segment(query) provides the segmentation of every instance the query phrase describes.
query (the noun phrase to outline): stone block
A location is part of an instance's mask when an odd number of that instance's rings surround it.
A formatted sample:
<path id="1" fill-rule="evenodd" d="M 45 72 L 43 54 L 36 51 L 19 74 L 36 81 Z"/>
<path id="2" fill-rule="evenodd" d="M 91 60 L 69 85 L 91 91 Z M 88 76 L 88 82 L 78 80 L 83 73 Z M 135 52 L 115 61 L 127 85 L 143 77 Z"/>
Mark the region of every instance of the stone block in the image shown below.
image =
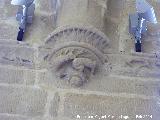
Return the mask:
<path id="1" fill-rule="evenodd" d="M 6 41 L 7 40 L 12 41 L 16 41 L 18 30 L 18 24 L 12 21 L 7 21 L 11 23 L 7 23 L 6 21 L 2 21 L 2 23 L 0 20 L 0 27 L 1 25 L 0 30 L 0 34 L 1 32 L 0 36 L 0 40 L 2 40 Z M 13 24 L 15 25 L 12 25 Z"/>
<path id="2" fill-rule="evenodd" d="M 134 94 L 138 95 L 155 96 L 159 95 L 160 87 L 159 81 L 157 81 L 153 79 L 144 79 L 146 80 L 135 78 L 124 78 L 119 76 L 115 77 L 109 77 L 101 75 L 100 77 L 100 74 L 98 78 L 98 76 L 92 79 L 89 83 L 82 87 L 80 88 L 83 89 L 91 91 L 98 91 L 108 93 L 119 93 L 117 94 L 123 93 Z M 102 76 L 104 77 L 101 77 Z"/>
<path id="3" fill-rule="evenodd" d="M 58 27 L 62 26 L 71 25 L 75 26 L 76 25 L 90 26 L 94 26 L 96 28 L 100 30 L 102 30 L 104 17 L 102 11 L 102 6 L 98 4 L 95 0 L 85 0 L 87 1 L 81 0 L 76 0 L 78 1 L 71 0 L 66 1 L 68 2 L 64 1 L 58 17 Z"/>
<path id="4" fill-rule="evenodd" d="M 145 67 L 146 63 L 140 62 L 141 59 L 141 61 L 145 61 L 149 60 L 147 58 L 132 56 L 133 57 L 125 56 L 121 55 L 116 57 L 116 55 L 108 55 L 108 61 L 100 71 L 97 75 L 93 75 L 87 82 L 87 83 L 80 87 L 75 87 L 76 89 L 94 91 L 104 92 L 111 93 L 125 93 L 142 95 L 153 96 L 157 96 L 159 93 L 160 88 L 159 79 L 159 74 L 158 69 L 153 67 L 153 66 L 157 66 L 158 68 L 158 60 L 156 64 L 154 61 L 153 63 L 154 59 L 149 59 L 150 63 L 152 63 L 153 64 L 148 64 L 148 67 Z M 45 70 L 47 71 L 45 71 L 41 73 L 39 73 L 39 80 L 38 84 L 44 86 L 48 88 L 56 88 L 54 87 L 65 89 L 73 89 L 66 80 L 62 80 L 58 78 L 54 72 Z M 135 61 L 139 61 L 134 63 L 134 59 Z M 145 66 L 143 67 L 140 66 Z"/>
<path id="5" fill-rule="evenodd" d="M 0 86 L 0 113 L 3 113 L 14 114 L 28 116 L 30 117 L 41 116 L 43 115 L 46 102 L 47 94 L 45 91 L 37 88 L 26 88 L 28 87 L 21 88 L 19 87 L 17 88 L 9 86 Z"/>
<path id="6" fill-rule="evenodd" d="M 34 57 L 35 59 L 34 55 L 35 51 L 34 48 L 28 47 L 30 46 L 22 45 L 17 45 L 13 46 L 5 45 L 0 45 L 0 63 L 2 64 L 6 64 L 20 66 L 24 66 L 29 68 L 33 68 L 35 63 L 34 62 Z"/>
<path id="7" fill-rule="evenodd" d="M 134 78 L 130 77 L 118 76 L 110 75 L 106 73 L 100 73 L 99 75 L 93 76 L 91 77 L 85 85 L 78 88 L 79 87 L 74 87 L 76 89 L 82 90 L 95 91 L 111 93 L 125 93 L 141 95 L 152 96 L 156 96 L 159 94 L 160 88 L 159 80 L 158 79 L 150 78 L 140 78 L 136 77 Z M 68 82 L 64 80 L 60 80 L 50 73 L 50 75 L 48 75 L 49 73 L 47 72 L 45 73 L 40 73 L 39 78 L 39 85 L 44 86 L 48 88 L 56 88 L 54 87 L 65 89 L 72 89 L 74 88 L 70 86 Z"/>
<path id="8" fill-rule="evenodd" d="M 141 56 L 135 55 L 136 56 L 120 55 L 108 55 L 108 64 L 111 64 L 112 68 L 111 73 L 113 74 L 125 76 L 134 77 L 140 77 L 156 79 L 156 78 L 158 79 L 160 75 L 158 71 L 159 71 L 160 67 L 159 66 L 160 60 L 155 57 L 147 56 L 149 57 L 142 56 L 143 54 L 140 54 Z"/>
<path id="9" fill-rule="evenodd" d="M 0 66 L 0 83 L 15 84 L 20 84 L 33 85 L 36 77 L 36 72 L 34 70 L 28 69 L 21 69 L 17 67 L 10 66 L 4 67 L 5 66 Z"/>
<path id="10" fill-rule="evenodd" d="M 46 12 L 51 13 L 52 12 L 53 14 L 53 3 L 55 3 L 51 0 L 44 0 L 46 1 L 40 0 L 35 0 L 36 8 L 38 11 Z"/>
<path id="11" fill-rule="evenodd" d="M 5 115 L 6 114 L 2 115 L 0 113 L 0 120 L 28 120 L 30 118 L 21 116 L 11 115 L 7 115 L 9 114 Z"/>
<path id="12" fill-rule="evenodd" d="M 106 7 L 107 0 L 95 0 L 96 2 L 104 8 L 107 8 L 107 5 Z"/>
<path id="13" fill-rule="evenodd" d="M 0 20 L 3 20 L 10 19 L 10 18 L 15 16 L 17 11 L 17 7 L 16 7 L 12 5 L 11 6 L 11 2 L 10 4 L 11 0 L 0 0 Z"/>
<path id="14" fill-rule="evenodd" d="M 127 1 L 123 0 L 117 0 L 119 1 L 115 0 L 108 0 L 107 3 L 107 9 L 108 11 L 107 12 L 109 16 L 117 18 L 121 18 L 122 15 L 121 14 L 123 13 L 124 7 L 125 4 L 123 4 Z"/>
<path id="15" fill-rule="evenodd" d="M 117 53 L 119 49 L 119 39 L 120 35 L 119 28 L 119 23 L 114 19 L 110 17 L 106 17 L 104 23 L 105 23 L 104 26 L 104 32 L 107 36 L 109 39 L 109 43 L 105 50 L 103 51 L 106 53 Z"/>
<path id="16" fill-rule="evenodd" d="M 150 23 L 149 25 L 148 23 L 148 33 L 150 36 L 154 36 L 160 38 L 159 35 L 160 37 L 160 24 L 158 23 L 159 24 L 154 24 Z"/>
<path id="17" fill-rule="evenodd" d="M 56 93 L 53 99 L 50 104 L 51 104 L 50 107 L 49 114 L 50 112 L 51 117 L 57 117 L 58 113 L 59 106 L 60 98 L 60 97 L 58 93 Z"/>
<path id="18" fill-rule="evenodd" d="M 54 27 L 53 15 L 49 13 L 44 13 L 37 10 L 39 9 L 36 9 L 34 19 L 32 24 L 27 26 L 27 27 L 24 37 L 24 41 L 25 41 L 33 45 L 34 44 L 44 44 L 45 39 L 52 31 L 53 33 Z M 45 31 L 44 29 L 45 27 Z"/>
<path id="19" fill-rule="evenodd" d="M 132 98 L 128 95 L 127 97 L 110 95 L 111 96 L 86 95 L 69 93 L 65 95 L 64 108 L 64 116 L 68 117 L 69 118 L 76 119 L 88 120 L 92 118 L 93 120 L 106 119 L 112 119 L 117 120 L 121 118 L 121 114 L 123 116 L 127 116 L 124 118 L 135 120 L 141 115 L 142 115 L 142 119 L 149 120 L 153 119 L 155 120 L 159 120 L 160 114 L 160 107 L 154 99 L 146 98 L 145 100 L 144 98 L 132 97 Z M 144 115 L 148 115 L 149 116 L 144 116 Z"/>

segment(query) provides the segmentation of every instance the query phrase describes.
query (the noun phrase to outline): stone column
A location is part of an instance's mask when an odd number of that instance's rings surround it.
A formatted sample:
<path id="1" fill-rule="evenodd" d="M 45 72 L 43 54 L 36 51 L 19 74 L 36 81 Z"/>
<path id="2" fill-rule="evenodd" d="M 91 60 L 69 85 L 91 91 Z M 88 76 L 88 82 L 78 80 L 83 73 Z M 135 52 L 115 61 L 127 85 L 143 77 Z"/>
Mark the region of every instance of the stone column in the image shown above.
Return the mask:
<path id="1" fill-rule="evenodd" d="M 108 43 L 108 39 L 105 34 L 101 31 L 103 28 L 103 19 L 102 8 L 96 1 L 92 0 L 63 0 L 65 1 L 60 1 L 61 3 L 60 8 L 61 8 L 57 18 L 57 28 L 54 32 L 50 34 L 46 40 L 45 44 L 42 48 L 42 49 L 47 51 L 47 53 L 44 59 L 47 62 L 49 71 L 52 71 L 61 79 L 67 80 L 70 85 L 80 87 L 90 79 L 90 76 L 95 75 L 102 65 L 107 61 L 104 56 L 104 49 L 107 47 Z"/>
<path id="2" fill-rule="evenodd" d="M 104 17 L 102 11 L 103 10 L 101 5 L 100 5 L 94 0 L 68 0 L 66 1 L 64 0 L 60 2 L 62 2 L 61 9 L 61 14 L 59 15 L 58 22 L 58 27 L 60 26 L 73 25 L 77 25 L 92 26 L 97 28 L 101 30 L 102 30 L 103 26 L 103 19 Z"/>
<path id="3" fill-rule="evenodd" d="M 107 0 L 106 4 L 107 8 L 105 14 L 105 22 L 104 29 L 106 30 L 104 30 L 107 35 L 108 36 L 110 40 L 110 45 L 109 43 L 110 48 L 111 49 L 106 52 L 113 53 L 118 53 L 120 50 L 121 52 L 120 47 L 122 46 L 119 46 L 121 30 L 123 31 L 124 30 L 119 27 L 124 26 L 124 29 L 126 24 L 127 23 L 122 23 L 122 22 L 124 18 L 125 17 L 127 16 L 123 15 L 127 13 L 124 13 L 130 11 L 126 9 L 125 10 L 125 6 L 128 2 L 125 0 Z"/>

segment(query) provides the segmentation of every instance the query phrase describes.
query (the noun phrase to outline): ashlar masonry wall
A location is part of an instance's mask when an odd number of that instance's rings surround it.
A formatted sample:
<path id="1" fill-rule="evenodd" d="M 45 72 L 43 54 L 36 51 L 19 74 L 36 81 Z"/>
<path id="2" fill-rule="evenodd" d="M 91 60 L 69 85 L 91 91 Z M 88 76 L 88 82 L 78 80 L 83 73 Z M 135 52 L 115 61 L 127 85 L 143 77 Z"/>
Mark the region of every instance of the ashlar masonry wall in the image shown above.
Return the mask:
<path id="1" fill-rule="evenodd" d="M 135 0 L 110 0 L 106 1 L 102 0 L 64 0 L 64 2 L 56 26 L 53 21 L 54 15 L 53 11 L 52 0 L 35 0 L 36 8 L 35 19 L 33 25 L 29 26 L 25 38 L 25 43 L 21 44 L 17 44 L 16 40 L 17 28 L 18 26 L 15 19 L 16 8 L 10 5 L 10 0 L 0 0 L 0 49 L 0 120 L 92 120 L 117 120 L 122 119 L 135 120 L 139 118 L 146 120 L 160 120 L 160 106 L 159 102 L 160 98 L 160 59 L 158 43 L 159 43 L 159 25 L 155 26 L 151 25 L 149 31 L 149 35 L 146 39 L 145 45 L 150 46 L 145 48 L 143 53 L 135 53 L 133 50 L 133 37 L 128 34 L 128 14 L 136 9 L 134 7 Z M 159 12 L 160 4 L 155 0 L 150 1 L 155 7 L 156 13 L 159 21 L 160 16 Z M 156 47 L 151 47 L 150 44 L 158 46 Z M 154 29 L 157 34 L 152 34 Z"/>

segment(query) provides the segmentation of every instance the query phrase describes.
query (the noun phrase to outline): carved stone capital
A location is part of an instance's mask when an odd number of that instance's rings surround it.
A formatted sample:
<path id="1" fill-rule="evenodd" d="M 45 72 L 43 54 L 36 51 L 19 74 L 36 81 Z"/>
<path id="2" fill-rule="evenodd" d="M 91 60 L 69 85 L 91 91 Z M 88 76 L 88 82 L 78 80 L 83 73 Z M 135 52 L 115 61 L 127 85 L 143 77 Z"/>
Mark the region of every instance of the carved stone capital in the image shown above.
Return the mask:
<path id="1" fill-rule="evenodd" d="M 97 70 L 99 69 L 101 65 L 103 65 L 106 61 L 104 57 L 103 51 L 106 46 L 107 46 L 108 42 L 108 38 L 101 32 L 91 27 L 84 27 L 80 26 L 76 27 L 69 26 L 67 27 L 59 28 L 50 35 L 46 40 L 45 46 L 44 47 L 45 49 L 49 49 L 49 54 L 45 57 L 45 61 L 46 59 L 48 64 L 48 69 L 52 71 L 61 79 L 67 80 L 70 84 L 72 86 L 80 87 L 81 86 L 88 81 L 91 75 L 95 75 Z"/>

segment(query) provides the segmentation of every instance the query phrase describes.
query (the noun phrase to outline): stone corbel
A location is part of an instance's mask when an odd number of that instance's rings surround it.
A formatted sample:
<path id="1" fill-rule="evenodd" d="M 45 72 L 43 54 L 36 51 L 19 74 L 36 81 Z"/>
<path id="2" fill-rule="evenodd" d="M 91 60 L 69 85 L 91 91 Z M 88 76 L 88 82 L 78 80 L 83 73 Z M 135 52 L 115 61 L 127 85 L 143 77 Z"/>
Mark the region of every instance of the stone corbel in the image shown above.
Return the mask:
<path id="1" fill-rule="evenodd" d="M 60 28 L 53 32 L 47 39 L 44 48 L 49 50 L 50 51 L 45 59 L 47 61 L 48 65 L 48 69 L 53 72 L 57 74 L 54 74 L 60 79 L 67 80 L 70 85 L 73 86 L 80 87 L 90 79 L 90 76 L 95 75 L 100 68 L 106 61 L 103 52 L 105 48 L 108 44 L 108 38 L 101 32 L 91 27 L 85 28 L 87 27 L 83 27 L 77 26 L 79 27 L 73 27 L 70 26 L 66 27 Z"/>

